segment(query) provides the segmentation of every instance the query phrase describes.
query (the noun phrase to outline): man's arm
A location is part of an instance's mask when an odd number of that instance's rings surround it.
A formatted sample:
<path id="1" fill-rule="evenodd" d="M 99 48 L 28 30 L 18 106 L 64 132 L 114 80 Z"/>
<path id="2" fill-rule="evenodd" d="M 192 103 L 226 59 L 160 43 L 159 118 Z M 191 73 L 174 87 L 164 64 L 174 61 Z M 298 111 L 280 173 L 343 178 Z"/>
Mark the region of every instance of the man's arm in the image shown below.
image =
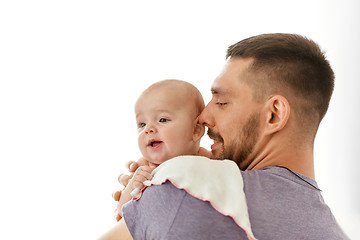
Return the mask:
<path id="1" fill-rule="evenodd" d="M 121 219 L 115 226 L 99 238 L 97 239 L 100 240 L 118 240 L 116 239 L 123 240 L 133 240 L 133 239 L 128 229 L 124 220 L 125 219 Z"/>

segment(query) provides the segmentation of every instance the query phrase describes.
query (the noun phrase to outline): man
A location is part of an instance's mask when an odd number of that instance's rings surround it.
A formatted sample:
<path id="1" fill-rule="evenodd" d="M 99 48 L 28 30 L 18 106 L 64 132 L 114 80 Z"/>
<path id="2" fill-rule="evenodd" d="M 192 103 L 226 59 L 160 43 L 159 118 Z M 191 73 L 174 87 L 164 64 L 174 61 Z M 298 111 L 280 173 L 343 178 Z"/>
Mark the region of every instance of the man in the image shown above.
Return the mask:
<path id="1" fill-rule="evenodd" d="M 230 159 L 236 162 L 241 170 L 252 230 L 256 239 L 348 239 L 336 222 L 329 208 L 324 202 L 314 178 L 314 166 L 313 151 L 314 139 L 320 122 L 326 113 L 334 85 L 334 73 L 317 44 L 301 36 L 289 34 L 265 34 L 246 39 L 230 46 L 227 52 L 227 62 L 223 71 L 214 82 L 211 90 L 213 97 L 199 117 L 199 122 L 208 127 L 208 135 L 215 141 L 211 147 L 213 159 Z M 146 223 L 140 225 L 140 230 L 131 230 L 136 239 L 152 239 L 147 236 L 157 236 L 161 239 L 247 239 L 242 230 L 229 217 L 221 215 L 206 202 L 189 196 L 169 183 L 149 188 L 147 201 L 140 199 L 137 207 L 129 209 L 136 211 L 137 221 Z M 113 233 L 126 232 L 131 239 L 125 224 L 122 219 L 119 225 Z M 176 208 L 177 199 L 186 196 L 187 202 Z M 169 199 L 154 207 L 148 203 Z M 171 211 L 175 207 L 176 212 Z"/>

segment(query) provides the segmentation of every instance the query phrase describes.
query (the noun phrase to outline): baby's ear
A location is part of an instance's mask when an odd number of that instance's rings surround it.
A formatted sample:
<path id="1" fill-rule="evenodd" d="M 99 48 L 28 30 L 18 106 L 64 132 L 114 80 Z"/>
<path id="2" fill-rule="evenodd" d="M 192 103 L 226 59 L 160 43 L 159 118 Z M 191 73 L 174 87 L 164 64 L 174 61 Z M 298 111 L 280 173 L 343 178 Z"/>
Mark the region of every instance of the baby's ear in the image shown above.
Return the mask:
<path id="1" fill-rule="evenodd" d="M 203 124 L 197 123 L 196 123 L 194 127 L 193 137 L 193 141 L 195 142 L 200 141 L 201 137 L 204 135 L 205 131 L 205 126 Z"/>

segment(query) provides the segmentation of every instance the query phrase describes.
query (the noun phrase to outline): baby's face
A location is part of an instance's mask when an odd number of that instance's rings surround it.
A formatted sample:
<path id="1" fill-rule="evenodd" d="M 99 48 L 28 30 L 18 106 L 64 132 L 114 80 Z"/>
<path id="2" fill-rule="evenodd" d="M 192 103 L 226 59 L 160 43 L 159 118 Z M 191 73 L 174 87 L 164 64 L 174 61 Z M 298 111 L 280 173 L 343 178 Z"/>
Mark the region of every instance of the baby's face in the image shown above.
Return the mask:
<path id="1" fill-rule="evenodd" d="M 194 155 L 197 151 L 196 145 L 193 139 L 193 134 L 197 116 L 194 112 L 194 104 L 182 94 L 172 90 L 154 90 L 142 95 L 137 102 L 135 108 L 136 119 L 138 130 L 138 142 L 141 152 L 145 158 L 153 164 L 157 165 L 171 158 L 181 155 Z"/>

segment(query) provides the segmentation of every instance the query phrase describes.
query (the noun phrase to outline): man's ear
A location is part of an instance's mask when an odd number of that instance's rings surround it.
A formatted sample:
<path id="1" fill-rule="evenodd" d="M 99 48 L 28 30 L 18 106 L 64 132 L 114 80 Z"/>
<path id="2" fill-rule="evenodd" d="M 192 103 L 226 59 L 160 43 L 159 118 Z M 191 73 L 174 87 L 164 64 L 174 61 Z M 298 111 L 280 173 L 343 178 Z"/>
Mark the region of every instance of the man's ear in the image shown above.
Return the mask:
<path id="1" fill-rule="evenodd" d="M 195 142 L 199 141 L 204 134 L 205 132 L 205 127 L 204 125 L 197 122 L 196 121 L 194 128 L 193 137 L 193 141 Z"/>
<path id="2" fill-rule="evenodd" d="M 269 99 L 267 100 L 266 107 L 266 132 L 267 134 L 271 134 L 279 131 L 283 129 L 286 125 L 290 116 L 290 105 L 286 98 L 280 95 L 274 95 Z"/>

